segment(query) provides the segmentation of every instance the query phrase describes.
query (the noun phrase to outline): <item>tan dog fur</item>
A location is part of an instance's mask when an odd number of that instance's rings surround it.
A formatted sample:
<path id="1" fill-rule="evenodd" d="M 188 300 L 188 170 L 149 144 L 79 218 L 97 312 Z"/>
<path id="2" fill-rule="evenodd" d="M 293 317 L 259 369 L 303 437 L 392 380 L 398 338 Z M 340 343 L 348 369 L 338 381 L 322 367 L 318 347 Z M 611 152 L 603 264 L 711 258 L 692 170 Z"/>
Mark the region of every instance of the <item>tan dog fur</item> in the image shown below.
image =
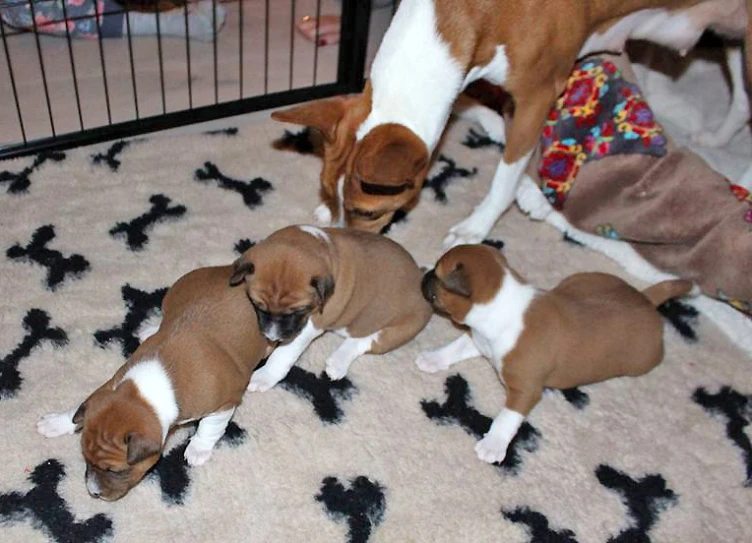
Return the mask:
<path id="1" fill-rule="evenodd" d="M 233 409 L 240 403 L 253 370 L 270 351 L 271 346 L 258 331 L 255 313 L 250 309 L 243 291 L 228 286 L 231 266 L 197 269 L 182 277 L 169 289 L 162 303 L 163 318 L 156 333 L 147 338 L 111 378 L 87 398 L 73 414 L 51 415 L 41 418 L 38 430 L 49 437 L 81 428 L 82 452 L 87 464 L 87 486 L 93 495 L 109 501 L 119 499 L 129 491 L 160 458 L 166 433 L 163 422 L 168 422 L 170 428 L 185 421 L 202 419 L 208 415 Z M 127 377 L 129 371 L 157 360 L 170 382 L 175 404 L 173 421 L 160 421 L 156 407 L 142 395 L 136 380 Z M 160 392 L 160 401 L 168 402 L 169 390 Z M 198 463 L 205 461 L 212 452 L 209 448 Z M 185 457 L 191 462 L 190 443 Z"/>
<path id="2" fill-rule="evenodd" d="M 544 388 L 565 389 L 599 382 L 616 377 L 644 375 L 660 363 L 663 357 L 663 322 L 655 307 L 668 299 L 686 294 L 693 288 L 690 282 L 682 280 L 663 281 L 641 292 L 617 277 L 602 273 L 581 273 L 570 276 L 548 292 L 529 285 L 511 268 L 498 250 L 484 245 L 461 245 L 447 252 L 424 278 L 423 291 L 438 312 L 448 315 L 455 323 L 468 326 L 477 350 L 466 349 L 462 356 L 447 357 L 448 348 L 423 354 L 416 362 L 425 372 L 443 369 L 462 358 L 483 355 L 495 366 L 507 391 L 504 413 L 514 412 L 520 423 L 540 400 Z M 504 437 L 491 452 L 480 443 L 476 450 L 481 458 L 488 461 L 500 461 L 519 424 L 503 429 L 496 428 Z M 491 430 L 489 440 L 496 439 Z"/>
<path id="3" fill-rule="evenodd" d="M 408 252 L 398 244 L 382 236 L 348 229 L 291 226 L 278 231 L 248 250 L 235 264 L 234 285 L 244 282 L 247 296 L 258 312 L 262 332 L 272 339 L 282 342 L 265 366 L 253 375 L 249 390 L 265 391 L 284 377 L 311 341 L 326 331 L 335 331 L 347 338 L 327 361 L 327 372 L 332 379 L 343 378 L 351 362 L 363 353 L 383 354 L 408 342 L 424 328 L 433 313 L 430 306 L 422 297 L 419 289 L 422 273 Z"/>

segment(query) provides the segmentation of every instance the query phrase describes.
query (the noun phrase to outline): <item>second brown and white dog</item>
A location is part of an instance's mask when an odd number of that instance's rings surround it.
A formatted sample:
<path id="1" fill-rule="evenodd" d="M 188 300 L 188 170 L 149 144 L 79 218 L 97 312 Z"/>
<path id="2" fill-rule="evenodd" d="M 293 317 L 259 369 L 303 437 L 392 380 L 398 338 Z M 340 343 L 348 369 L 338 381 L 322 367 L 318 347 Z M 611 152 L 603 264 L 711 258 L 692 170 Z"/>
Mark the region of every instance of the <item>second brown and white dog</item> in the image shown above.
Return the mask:
<path id="1" fill-rule="evenodd" d="M 57 437 L 81 429 L 82 452 L 86 462 L 86 485 L 91 496 L 109 501 L 120 499 L 139 482 L 160 457 L 169 431 L 175 426 L 193 420 L 199 420 L 198 428 L 183 454 L 190 465 L 200 465 L 208 460 L 242 398 L 253 370 L 272 348 L 259 331 L 255 314 L 249 307 L 243 290 L 231 288 L 228 283 L 232 270 L 226 266 L 198 269 L 180 278 L 168 291 L 163 301 L 163 318 L 157 330 L 145 330 L 141 336 L 142 344 L 108 381 L 95 391 L 78 407 L 64 413 L 44 415 L 37 423 L 38 432 L 47 437 Z"/>
<path id="2" fill-rule="evenodd" d="M 540 399 L 544 388 L 566 389 L 622 376 L 637 376 L 648 372 L 661 362 L 663 355 L 663 322 L 655 307 L 669 299 L 689 293 L 693 284 L 684 280 L 670 280 L 653 285 L 641 293 L 617 277 L 602 273 L 582 273 L 569 276 L 551 291 L 543 291 L 527 283 L 511 268 L 498 250 L 484 245 L 462 245 L 448 251 L 424 277 L 422 288 L 424 295 L 438 312 L 446 314 L 456 323 L 467 326 L 470 331 L 439 350 L 421 353 L 415 363 L 425 372 L 439 371 L 465 359 L 483 356 L 494 366 L 507 390 L 505 406 L 475 449 L 479 459 L 491 463 L 500 462 L 505 458 L 508 447 L 524 419 Z"/>
<path id="3" fill-rule="evenodd" d="M 291 226 L 277 231 L 245 252 L 235 263 L 231 284 L 238 285 L 244 282 L 248 298 L 256 311 L 261 331 L 271 341 L 280 343 L 265 365 L 253 374 L 248 389 L 252 391 L 266 391 L 284 378 L 311 342 L 326 331 L 334 331 L 346 338 L 326 360 L 326 373 L 332 380 L 345 377 L 351 363 L 358 357 L 366 353 L 383 354 L 408 342 L 424 328 L 433 313 L 431 307 L 421 295 L 420 288 L 422 272 L 408 252 L 395 242 L 380 235 L 344 229 L 307 226 Z"/>

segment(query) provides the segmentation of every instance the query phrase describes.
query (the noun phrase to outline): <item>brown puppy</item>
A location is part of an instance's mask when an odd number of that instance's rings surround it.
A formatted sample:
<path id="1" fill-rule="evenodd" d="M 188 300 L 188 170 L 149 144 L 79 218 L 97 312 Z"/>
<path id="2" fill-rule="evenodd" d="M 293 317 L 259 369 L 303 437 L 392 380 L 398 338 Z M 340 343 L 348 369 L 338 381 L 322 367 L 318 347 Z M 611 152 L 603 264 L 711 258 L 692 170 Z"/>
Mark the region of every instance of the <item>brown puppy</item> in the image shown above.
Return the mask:
<path id="1" fill-rule="evenodd" d="M 332 379 L 339 379 L 345 376 L 351 363 L 359 356 L 366 353 L 383 354 L 408 342 L 424 328 L 432 313 L 431 306 L 421 297 L 420 286 L 422 273 L 408 252 L 396 243 L 380 235 L 343 229 L 306 226 L 291 226 L 278 231 L 248 250 L 235 263 L 231 284 L 236 285 L 245 282 L 247 296 L 256 311 L 261 331 L 270 341 L 281 342 L 264 366 L 253 374 L 248 389 L 252 391 L 265 391 L 283 379 L 309 344 L 317 337 L 327 331 L 334 331 L 346 338 L 326 361 L 326 373 Z"/>
<path id="2" fill-rule="evenodd" d="M 752 0 L 410 0 L 402 1 L 373 61 L 369 80 L 361 94 L 307 103 L 272 115 L 275 120 L 315 127 L 323 133 L 325 155 L 320 180 L 324 207 L 317 210 L 318 218 L 377 233 L 399 209 L 410 209 L 417 201 L 432 156 L 459 92 L 480 78 L 504 87 L 514 100 L 513 121 L 504 129 L 506 146 L 488 195 L 467 219 L 454 226 L 445 239 L 445 246 L 480 242 L 512 202 L 545 120 L 564 86 L 577 59 L 599 51 L 620 52 L 628 38 L 645 39 L 685 52 L 694 45 L 707 27 L 739 39 L 752 35 L 748 14 Z M 747 55 L 752 78 L 752 55 Z"/>
<path id="3" fill-rule="evenodd" d="M 259 332 L 255 313 L 249 309 L 244 292 L 227 285 L 233 269 L 226 266 L 195 270 L 182 277 L 169 289 L 162 303 L 163 317 L 158 330 L 144 331 L 141 345 L 118 371 L 78 407 L 65 413 L 45 415 L 37 423 L 37 430 L 48 438 L 81 430 L 82 451 L 87 465 L 86 476 L 87 488 L 91 496 L 110 501 L 123 497 L 160 458 L 167 434 L 174 426 L 193 420 L 201 421 L 185 452 L 185 457 L 190 465 L 202 465 L 211 455 L 215 444 L 222 435 L 245 391 L 251 374 L 260 361 L 270 352 L 271 346 Z"/>
<path id="4" fill-rule="evenodd" d="M 540 399 L 544 388 L 566 389 L 622 376 L 637 376 L 648 372 L 662 361 L 663 355 L 663 322 L 655 308 L 666 300 L 689 293 L 693 284 L 684 280 L 670 280 L 653 285 L 641 293 L 617 277 L 602 273 L 581 273 L 570 276 L 550 291 L 539 290 L 528 284 L 511 268 L 498 250 L 484 245 L 461 245 L 447 252 L 423 278 L 422 291 L 438 312 L 448 315 L 454 322 L 467 326 L 470 332 L 439 350 L 421 353 L 415 363 L 424 371 L 436 372 L 464 359 L 482 356 L 488 358 L 498 372 L 507 392 L 505 407 L 494 420 L 489 431 L 475 447 L 478 457 L 487 462 L 501 462 L 521 423 Z"/>

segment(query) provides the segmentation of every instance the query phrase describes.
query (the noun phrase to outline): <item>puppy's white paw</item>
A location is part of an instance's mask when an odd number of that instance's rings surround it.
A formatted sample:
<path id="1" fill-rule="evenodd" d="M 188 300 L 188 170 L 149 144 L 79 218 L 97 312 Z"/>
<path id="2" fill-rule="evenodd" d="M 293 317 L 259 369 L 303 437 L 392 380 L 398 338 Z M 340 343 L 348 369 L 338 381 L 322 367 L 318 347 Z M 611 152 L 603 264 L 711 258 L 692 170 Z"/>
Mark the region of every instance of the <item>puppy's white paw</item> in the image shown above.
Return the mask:
<path id="1" fill-rule="evenodd" d="M 38 433 L 48 438 L 56 437 L 68 434 L 74 434 L 76 426 L 72 421 L 72 417 L 70 413 L 61 413 L 59 414 L 53 413 L 42 416 L 37 422 L 37 429 Z"/>
<path id="2" fill-rule="evenodd" d="M 268 371 L 264 371 L 265 367 L 256 371 L 252 375 L 247 390 L 251 392 L 264 392 L 275 386 L 279 380 L 272 375 Z"/>
<path id="3" fill-rule="evenodd" d="M 552 207 L 544 195 L 535 183 L 527 176 L 524 177 L 519 187 L 515 197 L 518 205 L 522 211 L 528 214 L 531 219 L 539 221 L 544 220 L 552 211 Z"/>
<path id="4" fill-rule="evenodd" d="M 431 373 L 447 370 L 450 366 L 450 362 L 440 355 L 440 354 L 433 351 L 424 351 L 419 354 L 416 359 L 415 362 L 419 369 L 424 372 Z"/>
<path id="5" fill-rule="evenodd" d="M 509 443 L 502 437 L 486 434 L 486 436 L 475 445 L 475 451 L 479 459 L 488 463 L 499 463 L 503 461 L 505 457 Z"/>
<path id="6" fill-rule="evenodd" d="M 212 455 L 213 451 L 213 448 L 206 449 L 199 445 L 193 440 L 191 440 L 188 445 L 185 451 L 184 456 L 185 459 L 190 466 L 199 466 L 207 462 Z"/>
<path id="7" fill-rule="evenodd" d="M 443 249 L 448 250 L 456 246 L 466 244 L 476 244 L 481 242 L 487 235 L 490 229 L 485 227 L 471 216 L 451 228 L 443 242 Z"/>
<path id="8" fill-rule="evenodd" d="M 326 364 L 325 372 L 330 379 L 334 381 L 339 380 L 345 377 L 349 368 L 349 364 L 344 364 L 339 362 L 335 360 L 328 360 Z"/>
<path id="9" fill-rule="evenodd" d="M 332 221 L 332 215 L 331 211 L 327 205 L 322 203 L 314 209 L 314 218 L 317 225 L 323 226 L 327 226 L 331 225 Z"/>

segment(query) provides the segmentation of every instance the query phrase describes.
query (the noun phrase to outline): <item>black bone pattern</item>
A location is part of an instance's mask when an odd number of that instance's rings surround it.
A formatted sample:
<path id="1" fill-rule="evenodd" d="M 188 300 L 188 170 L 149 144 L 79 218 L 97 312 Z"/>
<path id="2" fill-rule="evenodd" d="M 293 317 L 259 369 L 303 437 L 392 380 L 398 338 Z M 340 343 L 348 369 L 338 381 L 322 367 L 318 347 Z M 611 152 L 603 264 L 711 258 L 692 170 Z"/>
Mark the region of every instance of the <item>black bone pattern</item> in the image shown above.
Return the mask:
<path id="1" fill-rule="evenodd" d="M 149 240 L 147 231 L 160 222 L 181 217 L 187 212 L 186 207 L 180 204 L 170 207 L 171 199 L 163 194 L 155 194 L 150 197 L 149 201 L 152 205 L 148 211 L 128 222 L 118 222 L 113 228 L 109 230 L 109 234 L 115 238 L 124 238 L 128 247 L 132 251 L 137 251 L 142 250 Z"/>
<path id="2" fill-rule="evenodd" d="M 19 172 L 13 172 L 5 170 L 0 172 L 0 184 L 7 183 L 7 193 L 12 194 L 17 194 L 27 192 L 31 184 L 30 177 L 31 174 L 49 160 L 56 162 L 61 162 L 66 158 L 66 154 L 62 152 L 52 151 L 47 151 L 37 154 L 35 159 L 31 165 L 26 167 Z"/>
<path id="3" fill-rule="evenodd" d="M 244 238 L 237 241 L 234 245 L 234 252 L 239 255 L 243 254 L 246 251 L 255 245 L 256 243 L 247 238 Z"/>
<path id="4" fill-rule="evenodd" d="M 345 520 L 348 525 L 348 543 L 367 543 L 374 529 L 382 522 L 386 507 L 386 500 L 383 486 L 362 475 L 351 479 L 348 489 L 335 477 L 328 477 L 323 480 L 319 494 L 315 496 L 316 500 L 323 504 L 328 514 L 336 520 Z"/>
<path id="5" fill-rule="evenodd" d="M 468 383 L 461 375 L 456 374 L 447 378 L 445 382 L 446 401 L 441 405 L 436 401 L 421 400 L 421 405 L 426 415 L 431 419 L 439 423 L 453 423 L 458 424 L 468 433 L 478 439 L 482 438 L 491 426 L 492 419 L 478 412 L 471 404 L 471 396 Z M 505 458 L 500 464 L 496 464 L 504 474 L 517 475 L 521 472 L 522 458 L 521 450 L 531 453 L 537 451 L 541 433 L 529 423 L 525 421 L 520 427 L 516 435 L 510 444 Z"/>
<path id="6" fill-rule="evenodd" d="M 318 376 L 294 365 L 289 374 L 279 383 L 282 388 L 312 403 L 314 411 L 324 424 L 335 424 L 340 422 L 345 415 L 340 403 L 351 399 L 357 390 L 355 386 L 347 377 L 332 382 L 324 372 Z"/>
<path id="7" fill-rule="evenodd" d="M 725 420 L 726 437 L 740 450 L 746 469 L 746 479 L 743 483 L 745 487 L 752 488 L 752 444 L 745 430 L 752 421 L 752 395 L 744 395 L 728 386 L 724 386 L 717 393 L 711 393 L 703 387 L 696 389 L 692 396 L 693 400 L 701 406 L 712 416 Z"/>
<path id="8" fill-rule="evenodd" d="M 99 165 L 103 164 L 108 166 L 112 172 L 117 172 L 122 162 L 118 158 L 121 153 L 133 143 L 138 142 L 145 141 L 147 140 L 143 139 L 127 140 L 121 140 L 114 143 L 103 153 L 98 153 L 91 155 L 92 164 Z"/>
<path id="9" fill-rule="evenodd" d="M 441 154 L 436 161 L 444 165 L 437 174 L 425 180 L 422 190 L 430 189 L 434 192 L 435 200 L 441 203 L 447 203 L 446 188 L 451 181 L 458 178 L 466 178 L 474 176 L 479 171 L 474 167 L 470 170 L 458 166 L 454 160 Z"/>
<path id="10" fill-rule="evenodd" d="M 660 513 L 670 506 L 675 505 L 678 501 L 677 495 L 670 489 L 662 475 L 658 474 L 650 474 L 638 479 L 634 479 L 628 475 L 607 465 L 602 464 L 597 467 L 595 474 L 600 483 L 605 487 L 617 493 L 627 509 L 630 527 L 625 529 L 617 535 L 609 538 L 608 543 L 651 543 L 649 532 L 658 521 Z"/>
<path id="11" fill-rule="evenodd" d="M 66 475 L 64 466 L 57 459 L 49 459 L 35 467 L 28 478 L 34 487 L 24 494 L 17 491 L 0 494 L 0 524 L 15 522 L 29 521 L 32 527 L 43 532 L 52 540 L 58 543 L 96 543 L 110 538 L 113 534 L 113 521 L 106 515 L 101 513 L 83 521 L 76 521 L 67 503 L 58 491 L 58 486 Z"/>
<path id="12" fill-rule="evenodd" d="M 311 130 L 308 126 L 296 132 L 292 132 L 288 130 L 284 130 L 283 136 L 273 142 L 273 148 L 280 150 L 287 150 L 296 152 L 302 154 L 312 154 L 316 153 L 317 149 L 312 138 Z"/>
<path id="13" fill-rule="evenodd" d="M 6 251 L 6 256 L 15 260 L 28 261 L 41 266 L 47 269 L 46 284 L 50 290 L 55 291 L 65 280 L 69 276 L 77 278 L 90 270 L 90 263 L 81 255 L 75 253 L 65 257 L 60 251 L 48 248 L 47 244 L 56 237 L 54 225 L 45 225 L 37 229 L 33 234 L 28 244 L 24 247 L 17 243 Z"/>
<path id="14" fill-rule="evenodd" d="M 505 148 L 504 143 L 492 139 L 486 135 L 478 133 L 474 128 L 470 128 L 462 144 L 471 149 L 477 149 L 491 147 L 496 147 L 503 152 Z"/>
<path id="15" fill-rule="evenodd" d="M 26 331 L 26 334 L 19 344 L 8 354 L 0 360 L 0 400 L 16 396 L 20 388 L 23 380 L 18 368 L 21 361 L 29 356 L 34 349 L 42 345 L 44 341 L 49 341 L 54 345 L 60 347 L 67 344 L 69 338 L 63 329 L 50 327 L 51 318 L 48 313 L 40 309 L 30 309 L 23 319 L 23 327 Z"/>
<path id="16" fill-rule="evenodd" d="M 224 136 L 231 137 L 236 136 L 239 132 L 238 127 L 228 127 L 228 128 L 213 130 L 205 131 L 203 134 L 210 136 Z"/>
<path id="17" fill-rule="evenodd" d="M 155 481 L 159 484 L 163 502 L 172 505 L 184 505 L 191 484 L 190 469 L 184 458 L 185 451 L 198 423 L 192 423 L 193 431 L 181 443 L 175 446 L 167 453 L 163 455 L 157 463 L 147 475 L 146 480 Z M 225 444 L 231 447 L 236 447 L 245 443 L 247 438 L 247 431 L 231 420 L 217 446 Z"/>
<path id="18" fill-rule="evenodd" d="M 94 333 L 95 340 L 100 346 L 104 347 L 110 343 L 115 341 L 120 343 L 123 356 L 127 358 L 138 348 L 140 342 L 136 334 L 143 323 L 152 316 L 159 314 L 162 301 L 168 289 L 165 287 L 151 292 L 143 291 L 126 284 L 121 290 L 123 300 L 128 311 L 121 325 L 105 330 L 99 330 Z"/>
<path id="19" fill-rule="evenodd" d="M 544 515 L 527 507 L 517 507 L 514 509 L 501 509 L 502 515 L 508 520 L 515 523 L 524 525 L 527 529 L 531 538 L 530 543 L 578 543 L 574 533 L 570 529 L 565 529 L 558 531 L 551 528 L 548 518 Z"/>
<path id="20" fill-rule="evenodd" d="M 251 209 L 263 203 L 263 194 L 273 190 L 272 184 L 259 176 L 249 181 L 237 180 L 224 175 L 215 164 L 206 161 L 203 168 L 195 170 L 195 179 L 200 182 L 217 181 L 219 187 L 225 190 L 233 191 L 241 195 L 246 206 Z"/>
<path id="21" fill-rule="evenodd" d="M 699 315 L 697 309 L 689 305 L 676 300 L 668 300 L 656 308 L 661 314 L 677 331 L 687 342 L 696 342 L 698 338 L 697 334 L 694 328 L 697 324 Z"/>

